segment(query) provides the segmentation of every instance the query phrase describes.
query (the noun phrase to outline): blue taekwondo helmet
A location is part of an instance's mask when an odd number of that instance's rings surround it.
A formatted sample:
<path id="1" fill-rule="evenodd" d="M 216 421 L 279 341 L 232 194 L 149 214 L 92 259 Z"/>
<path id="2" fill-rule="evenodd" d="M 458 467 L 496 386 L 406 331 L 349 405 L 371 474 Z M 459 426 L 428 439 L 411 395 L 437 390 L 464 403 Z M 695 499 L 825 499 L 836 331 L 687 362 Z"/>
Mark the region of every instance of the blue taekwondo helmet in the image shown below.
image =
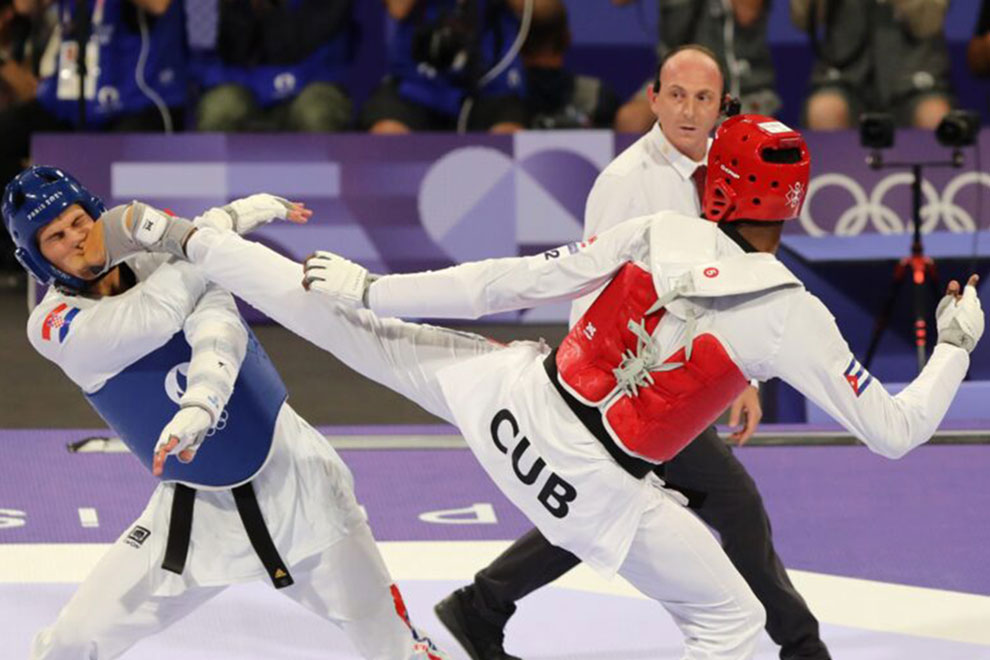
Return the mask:
<path id="1" fill-rule="evenodd" d="M 95 220 L 106 211 L 106 207 L 100 199 L 88 191 L 77 179 L 58 168 L 37 165 L 23 171 L 8 183 L 4 191 L 1 210 L 8 230 L 16 246 L 15 257 L 40 283 L 48 285 L 55 284 L 79 290 L 85 287 L 86 281 L 61 271 L 43 257 L 36 239 L 39 230 L 57 217 L 60 213 L 73 204 L 78 204 Z"/>

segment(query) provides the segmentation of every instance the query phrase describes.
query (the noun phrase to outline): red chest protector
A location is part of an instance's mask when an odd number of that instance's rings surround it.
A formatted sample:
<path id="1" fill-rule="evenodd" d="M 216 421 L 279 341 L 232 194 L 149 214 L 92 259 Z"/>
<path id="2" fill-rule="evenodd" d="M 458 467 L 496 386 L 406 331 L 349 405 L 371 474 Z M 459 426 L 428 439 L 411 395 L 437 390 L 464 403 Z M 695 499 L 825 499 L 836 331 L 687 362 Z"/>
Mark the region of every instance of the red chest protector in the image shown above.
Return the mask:
<path id="1" fill-rule="evenodd" d="M 620 270 L 562 342 L 556 356 L 558 378 L 565 389 L 583 403 L 598 407 L 602 413 L 604 425 L 614 441 L 627 452 L 652 462 L 663 462 L 671 459 L 713 422 L 747 386 L 746 379 L 714 334 L 701 334 L 693 338 L 689 360 L 685 361 L 686 350 L 682 347 L 662 363 L 651 364 L 644 340 L 653 333 L 664 314 L 664 309 L 647 314 L 658 298 L 650 272 L 630 262 Z M 635 332 L 630 326 L 640 326 Z"/>

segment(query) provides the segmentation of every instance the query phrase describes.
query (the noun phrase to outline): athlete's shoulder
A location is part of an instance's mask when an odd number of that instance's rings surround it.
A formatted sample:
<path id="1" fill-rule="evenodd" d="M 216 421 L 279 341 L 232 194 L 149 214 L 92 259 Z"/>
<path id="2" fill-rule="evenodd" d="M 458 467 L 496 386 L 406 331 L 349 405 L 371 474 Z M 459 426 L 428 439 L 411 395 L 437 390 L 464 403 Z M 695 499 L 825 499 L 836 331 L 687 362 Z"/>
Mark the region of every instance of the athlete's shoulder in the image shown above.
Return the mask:
<path id="1" fill-rule="evenodd" d="M 791 292 L 794 311 L 802 315 L 806 318 L 821 322 L 834 323 L 835 319 L 831 311 L 822 300 L 805 288 L 802 287 Z"/>
<path id="2" fill-rule="evenodd" d="M 778 288 L 764 297 L 764 305 L 780 311 L 781 327 L 784 334 L 790 338 L 789 343 L 807 347 L 814 350 L 820 349 L 823 344 L 828 344 L 837 337 L 841 337 L 833 315 L 826 305 L 816 296 L 803 286 Z"/>
<path id="3" fill-rule="evenodd" d="M 125 261 L 134 273 L 139 283 L 144 280 L 164 265 L 168 263 L 174 258 L 169 255 L 143 252 L 132 256 Z"/>
<path id="4" fill-rule="evenodd" d="M 677 241 L 703 240 L 707 243 L 714 242 L 718 234 L 717 224 L 695 216 L 689 215 L 673 210 L 663 210 L 650 215 L 651 230 L 665 235 L 665 239 Z"/>
<path id="5" fill-rule="evenodd" d="M 52 357 L 66 340 L 75 325 L 79 323 L 77 317 L 83 309 L 93 304 L 94 301 L 81 297 L 65 294 L 54 289 L 50 289 L 43 299 L 29 315 L 27 326 L 28 337 L 34 348 L 47 357 Z"/>

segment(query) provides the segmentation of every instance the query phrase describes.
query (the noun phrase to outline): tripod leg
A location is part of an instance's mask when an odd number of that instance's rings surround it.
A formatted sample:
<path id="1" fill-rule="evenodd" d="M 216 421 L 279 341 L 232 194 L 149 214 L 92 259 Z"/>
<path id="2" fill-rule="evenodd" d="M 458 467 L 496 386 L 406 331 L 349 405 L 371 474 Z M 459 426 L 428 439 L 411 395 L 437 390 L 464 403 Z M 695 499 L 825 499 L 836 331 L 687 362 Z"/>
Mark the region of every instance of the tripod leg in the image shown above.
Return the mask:
<path id="1" fill-rule="evenodd" d="M 890 317 L 898 294 L 904 280 L 908 265 L 906 259 L 902 259 L 895 268 L 890 288 L 889 296 L 882 309 L 876 316 L 873 330 L 863 364 L 864 368 L 869 369 L 873 358 L 878 347 L 883 334 L 889 324 Z"/>
<path id="2" fill-rule="evenodd" d="M 915 319 L 914 326 L 918 366 L 919 374 L 927 361 L 928 335 L 927 314 L 929 310 L 928 288 L 933 284 L 935 275 L 934 262 L 929 258 L 918 255 L 911 258 L 912 280 L 912 293 Z"/>

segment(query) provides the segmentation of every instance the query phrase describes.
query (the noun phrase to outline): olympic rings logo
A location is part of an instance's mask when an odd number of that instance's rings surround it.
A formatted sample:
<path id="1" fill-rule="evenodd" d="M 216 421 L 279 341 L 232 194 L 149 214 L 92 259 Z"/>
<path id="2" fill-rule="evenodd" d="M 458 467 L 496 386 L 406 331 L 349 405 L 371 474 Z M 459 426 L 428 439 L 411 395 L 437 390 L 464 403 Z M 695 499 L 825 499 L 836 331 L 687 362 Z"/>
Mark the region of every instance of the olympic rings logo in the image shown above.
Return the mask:
<path id="1" fill-rule="evenodd" d="M 902 185 L 910 185 L 913 177 L 910 173 L 902 172 L 887 176 L 876 185 L 868 196 L 859 182 L 846 174 L 830 173 L 815 177 L 811 180 L 799 220 L 802 227 L 809 236 L 818 237 L 830 235 L 843 236 L 855 236 L 864 232 L 869 223 L 878 234 L 897 234 L 909 231 L 909 221 L 903 219 L 892 209 L 884 204 L 884 199 L 892 188 Z M 935 230 L 941 221 L 946 230 L 955 233 L 971 232 L 978 229 L 977 222 L 968 210 L 956 204 L 955 199 L 960 190 L 969 185 L 982 185 L 990 188 L 990 174 L 981 172 L 966 172 L 955 177 L 944 187 L 940 195 L 932 183 L 927 180 L 922 181 L 921 231 L 926 233 Z M 812 200 L 816 193 L 829 186 L 837 186 L 850 194 L 853 204 L 840 214 L 832 231 L 825 230 L 815 222 L 811 212 Z"/>
<path id="2" fill-rule="evenodd" d="M 219 418 L 216 424 L 206 432 L 206 437 L 211 437 L 217 432 L 225 429 L 229 418 L 229 414 L 226 408 L 221 410 Z"/>

